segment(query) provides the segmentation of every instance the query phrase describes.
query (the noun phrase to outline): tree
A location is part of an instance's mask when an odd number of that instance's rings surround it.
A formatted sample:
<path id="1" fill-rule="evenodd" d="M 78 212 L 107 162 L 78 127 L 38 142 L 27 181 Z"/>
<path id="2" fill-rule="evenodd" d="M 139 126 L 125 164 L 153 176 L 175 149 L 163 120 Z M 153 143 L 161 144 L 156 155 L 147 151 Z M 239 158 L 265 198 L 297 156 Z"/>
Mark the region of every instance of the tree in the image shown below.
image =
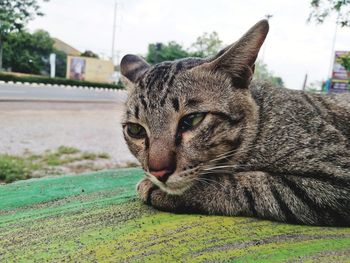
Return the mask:
<path id="1" fill-rule="evenodd" d="M 146 61 L 152 64 L 154 64 L 165 61 L 170 61 L 190 56 L 190 54 L 179 44 L 174 41 L 171 41 L 166 44 L 161 43 L 157 43 L 149 44 L 148 47 L 148 52 L 146 56 Z"/>
<path id="2" fill-rule="evenodd" d="M 258 80 L 268 81 L 272 83 L 274 86 L 279 87 L 284 87 L 284 83 L 281 77 L 276 76 L 271 72 L 268 70 L 267 65 L 262 62 L 258 61 L 255 64 L 255 69 L 254 78 Z"/>
<path id="3" fill-rule="evenodd" d="M 89 50 L 87 50 L 83 52 L 80 56 L 87 57 L 95 58 L 99 58 L 99 56 L 95 53 Z"/>
<path id="4" fill-rule="evenodd" d="M 56 76 L 59 77 L 65 78 L 66 77 L 67 63 L 67 54 L 62 51 L 55 49 L 53 49 L 53 53 L 57 54 L 56 55 Z M 49 68 L 49 65 L 48 66 Z"/>
<path id="5" fill-rule="evenodd" d="M 338 61 L 346 70 L 350 72 L 350 52 L 348 52 L 348 53 L 341 56 L 337 59 L 337 63 Z"/>
<path id="6" fill-rule="evenodd" d="M 309 16 L 308 21 L 314 20 L 317 23 L 323 23 L 327 17 L 329 17 L 331 14 L 336 13 L 338 17 L 337 22 L 338 23 L 343 27 L 348 26 L 350 26 L 350 0 L 311 0 L 311 7 L 312 9 Z"/>
<path id="7" fill-rule="evenodd" d="M 170 61 L 187 57 L 206 57 L 215 55 L 221 50 L 222 46 L 222 42 L 219 38 L 218 34 L 215 31 L 209 34 L 205 33 L 201 36 L 197 38 L 196 42 L 191 45 L 192 52 L 184 48 L 179 44 L 174 41 L 169 42 L 168 44 L 158 43 L 148 44 L 148 52 L 146 56 L 146 61 L 151 64 L 154 64 L 165 61 Z M 276 76 L 268 70 L 267 65 L 261 62 L 257 61 L 255 65 L 255 71 L 254 78 L 260 80 L 268 81 L 277 87 L 284 87 L 284 83 L 281 77 Z"/>
<path id="8" fill-rule="evenodd" d="M 195 43 L 192 44 L 192 49 L 195 51 L 191 54 L 196 57 L 205 57 L 212 56 L 218 53 L 222 47 L 222 41 L 220 40 L 217 32 L 213 31 L 213 32 L 209 34 L 206 32 L 201 36 L 198 37 Z"/>
<path id="9" fill-rule="evenodd" d="M 38 30 L 32 34 L 24 31 L 14 32 L 7 35 L 7 39 L 3 46 L 4 52 L 4 64 L 5 68 L 11 68 L 12 71 L 19 72 L 35 74 L 40 74 L 44 73 L 47 67 L 49 55 L 53 52 L 53 41 L 50 36 L 48 32 L 42 30 Z"/>
<path id="10" fill-rule="evenodd" d="M 9 33 L 19 31 L 23 29 L 27 22 L 34 18 L 35 16 L 39 16 L 44 15 L 40 11 L 40 7 L 37 0 L 1 0 L 0 3 L 0 71 L 2 68 L 2 64 L 3 44 L 7 41 L 7 37 Z M 49 0 L 42 0 L 47 1 Z"/>

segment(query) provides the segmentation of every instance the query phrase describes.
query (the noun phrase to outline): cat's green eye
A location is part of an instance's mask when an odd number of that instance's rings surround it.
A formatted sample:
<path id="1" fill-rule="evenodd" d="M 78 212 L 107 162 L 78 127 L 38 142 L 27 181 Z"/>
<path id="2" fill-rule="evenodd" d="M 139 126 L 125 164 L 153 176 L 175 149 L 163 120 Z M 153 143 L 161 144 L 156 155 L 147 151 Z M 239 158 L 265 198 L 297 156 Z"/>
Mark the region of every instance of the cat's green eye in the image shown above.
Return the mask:
<path id="1" fill-rule="evenodd" d="M 191 129 L 196 126 L 200 124 L 202 122 L 206 115 L 206 113 L 195 113 L 184 116 L 181 120 L 180 120 L 178 129 L 180 133 L 181 132 L 184 132 Z"/>
<path id="2" fill-rule="evenodd" d="M 143 138 L 145 138 L 147 134 L 145 129 L 140 125 L 135 123 L 128 123 L 127 126 L 127 132 L 130 137 L 138 139 Z"/>

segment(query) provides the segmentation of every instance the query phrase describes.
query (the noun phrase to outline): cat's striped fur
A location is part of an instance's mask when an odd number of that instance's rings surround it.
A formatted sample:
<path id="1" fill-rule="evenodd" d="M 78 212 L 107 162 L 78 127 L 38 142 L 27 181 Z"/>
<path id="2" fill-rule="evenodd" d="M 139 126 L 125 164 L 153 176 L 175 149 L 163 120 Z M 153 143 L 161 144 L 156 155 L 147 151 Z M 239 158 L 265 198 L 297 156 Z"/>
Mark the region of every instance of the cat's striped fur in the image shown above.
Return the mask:
<path id="1" fill-rule="evenodd" d="M 267 33 L 268 26 L 266 21 L 260 21 L 237 42 L 219 53 L 215 58 L 197 59 L 192 58 L 150 66 L 140 58 L 131 55 L 125 56 L 120 67 L 129 87 L 125 124 L 138 123 L 145 128 L 147 135 L 144 139 L 132 139 L 124 128 L 126 140 L 131 151 L 139 160 L 146 172 L 147 177 L 137 187 L 142 200 L 159 209 L 177 212 L 196 212 L 213 214 L 253 216 L 292 223 L 324 225 L 350 226 L 350 95 L 324 96 L 276 88 L 264 83 L 251 82 L 255 59 Z M 164 183 L 150 173 L 149 163 L 170 153 L 177 168 Z M 206 117 L 198 127 L 180 136 L 177 132 L 178 121 L 184 116 L 193 112 L 207 112 Z"/>

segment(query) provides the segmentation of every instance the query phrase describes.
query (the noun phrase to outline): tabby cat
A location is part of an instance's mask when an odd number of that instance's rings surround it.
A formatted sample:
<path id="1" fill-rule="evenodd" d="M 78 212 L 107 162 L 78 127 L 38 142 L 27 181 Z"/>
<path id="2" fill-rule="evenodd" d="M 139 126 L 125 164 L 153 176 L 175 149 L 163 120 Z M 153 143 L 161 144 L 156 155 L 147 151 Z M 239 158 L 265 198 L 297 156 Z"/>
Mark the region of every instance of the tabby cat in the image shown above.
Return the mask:
<path id="1" fill-rule="evenodd" d="M 150 66 L 140 57 L 126 54 L 121 63 L 121 71 L 129 90 L 123 127 L 125 138 L 130 150 L 140 162 L 145 171 L 146 176 L 138 185 L 137 189 L 141 200 L 161 210 L 184 213 L 199 213 L 223 215 L 251 216 L 298 224 L 341 226 L 350 226 L 350 94 L 320 95 L 272 87 L 268 84 L 252 81 L 255 60 L 268 32 L 268 21 L 262 20 L 255 25 L 240 39 L 220 52 L 217 56 L 205 59 L 189 58 Z"/>

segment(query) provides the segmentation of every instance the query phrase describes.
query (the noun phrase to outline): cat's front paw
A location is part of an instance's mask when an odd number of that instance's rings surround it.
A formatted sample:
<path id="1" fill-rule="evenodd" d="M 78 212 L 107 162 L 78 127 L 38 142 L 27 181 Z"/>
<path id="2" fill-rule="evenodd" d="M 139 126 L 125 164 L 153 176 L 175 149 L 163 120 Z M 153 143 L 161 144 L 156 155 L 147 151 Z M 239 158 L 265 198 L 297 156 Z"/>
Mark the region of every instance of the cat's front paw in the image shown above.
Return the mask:
<path id="1" fill-rule="evenodd" d="M 151 199 L 150 201 L 151 193 L 155 190 L 159 188 L 153 184 L 149 179 L 145 178 L 138 183 L 136 188 L 141 201 L 147 204 L 151 205 Z"/>

